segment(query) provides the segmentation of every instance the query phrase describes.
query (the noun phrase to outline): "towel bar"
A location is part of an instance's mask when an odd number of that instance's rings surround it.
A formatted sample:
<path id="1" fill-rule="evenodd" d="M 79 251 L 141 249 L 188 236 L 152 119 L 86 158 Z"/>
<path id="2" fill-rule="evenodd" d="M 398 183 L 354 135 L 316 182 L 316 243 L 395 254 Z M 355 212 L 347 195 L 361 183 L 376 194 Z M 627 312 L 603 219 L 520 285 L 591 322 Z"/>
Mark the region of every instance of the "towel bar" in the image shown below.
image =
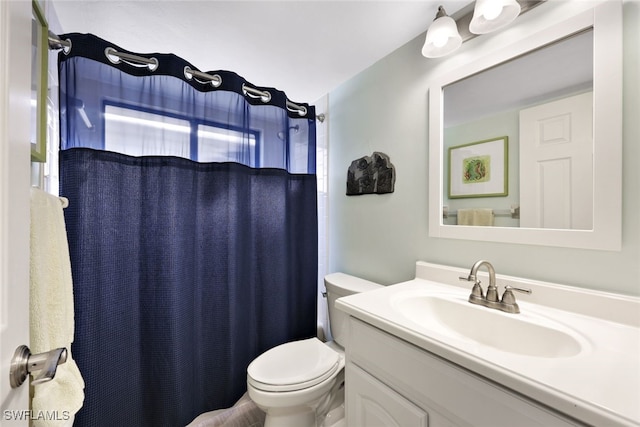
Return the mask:
<path id="1" fill-rule="evenodd" d="M 520 205 L 514 205 L 508 210 L 495 210 L 493 214 L 497 217 L 509 217 L 513 219 L 520 219 Z M 443 208 L 443 219 L 451 217 L 457 216 L 457 211 L 450 211 L 446 205 Z"/>
<path id="2" fill-rule="evenodd" d="M 16 388 L 23 384 L 29 373 L 40 372 L 40 374 L 32 381 L 31 385 L 37 385 L 52 380 L 56 372 L 57 366 L 66 362 L 67 358 L 67 349 L 63 347 L 46 352 L 33 355 L 28 346 L 22 345 L 17 348 L 11 361 L 10 374 L 10 382 L 11 388 Z"/>

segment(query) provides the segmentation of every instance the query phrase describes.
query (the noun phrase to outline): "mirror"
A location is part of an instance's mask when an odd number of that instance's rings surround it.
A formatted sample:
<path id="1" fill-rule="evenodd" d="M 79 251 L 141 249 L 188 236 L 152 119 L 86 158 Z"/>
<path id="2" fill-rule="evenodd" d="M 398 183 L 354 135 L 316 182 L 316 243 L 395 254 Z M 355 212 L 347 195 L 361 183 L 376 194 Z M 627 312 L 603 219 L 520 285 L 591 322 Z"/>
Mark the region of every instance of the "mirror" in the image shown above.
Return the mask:
<path id="1" fill-rule="evenodd" d="M 429 90 L 430 167 L 441 179 L 430 179 L 430 236 L 438 237 L 611 250 L 620 250 L 621 241 L 622 43 L 621 2 L 613 1 L 597 6 L 451 72 L 436 80 Z"/>
<path id="2" fill-rule="evenodd" d="M 35 162 L 46 162 L 46 137 L 47 115 L 47 88 L 48 78 L 47 74 L 48 60 L 48 26 L 44 15 L 37 1 L 33 0 L 32 5 L 31 50 L 31 118 L 30 122 L 31 130 L 31 160 Z"/>
<path id="3" fill-rule="evenodd" d="M 457 215 L 459 209 L 491 208 L 495 226 L 514 227 L 592 229 L 593 197 L 593 136 L 592 132 L 593 50 L 593 28 L 571 36 L 443 87 L 443 142 L 446 155 L 444 160 L 443 205 L 449 207 L 444 224 L 454 225 L 464 223 L 463 214 Z M 492 144 L 500 138 L 500 146 Z"/>

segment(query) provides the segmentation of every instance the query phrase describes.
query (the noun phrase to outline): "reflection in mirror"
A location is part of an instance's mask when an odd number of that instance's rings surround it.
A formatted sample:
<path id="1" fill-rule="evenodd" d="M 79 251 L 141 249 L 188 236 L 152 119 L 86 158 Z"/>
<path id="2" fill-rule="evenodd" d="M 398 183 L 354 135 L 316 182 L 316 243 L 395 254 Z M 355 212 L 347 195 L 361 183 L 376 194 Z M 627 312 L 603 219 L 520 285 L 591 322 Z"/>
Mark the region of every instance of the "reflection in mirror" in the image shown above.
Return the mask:
<path id="1" fill-rule="evenodd" d="M 31 41 L 31 94 L 30 98 L 31 112 L 31 132 L 30 141 L 33 147 L 37 144 L 37 114 L 39 71 L 39 48 L 38 44 L 40 39 L 39 34 L 41 30 L 40 27 L 38 17 L 35 10 L 32 10 Z"/>
<path id="2" fill-rule="evenodd" d="M 46 20 L 42 11 L 37 1 L 32 1 L 31 49 L 31 95 L 30 99 L 31 107 L 30 133 L 31 151 L 31 160 L 38 162 L 46 162 L 46 135 L 47 113 L 47 70 L 48 62 L 47 37 L 48 33 Z"/>
<path id="3" fill-rule="evenodd" d="M 589 29 L 443 87 L 443 130 L 444 152 L 450 154 L 444 158 L 443 203 L 449 210 L 445 224 L 469 224 L 460 220 L 472 209 L 492 209 L 494 216 L 493 225 L 507 227 L 592 229 L 593 212 L 593 125 L 592 93 L 593 89 L 593 30 Z M 508 175 L 503 177 L 495 155 L 467 150 L 465 156 L 458 147 L 483 147 L 476 142 L 504 137 L 508 139 Z M 483 167 L 484 181 L 466 179 L 460 172 L 470 175 L 462 166 L 463 162 L 470 164 L 479 160 L 478 154 L 485 154 L 487 165 Z M 491 182 L 501 186 L 503 180 L 508 183 L 508 194 L 483 196 L 484 190 Z M 451 184 L 464 188 L 464 197 L 452 197 Z"/>
<path id="4" fill-rule="evenodd" d="M 596 4 L 585 2 L 547 2 L 537 10 L 539 15 L 514 32 L 516 40 L 496 48 L 464 52 L 470 59 L 456 69 L 442 63 L 442 72 L 431 80 L 429 88 L 429 169 L 429 233 L 430 237 L 620 251 L 622 223 L 622 1 L 612 0 Z M 486 141 L 508 140 L 506 149 L 498 148 L 495 155 L 500 160 L 503 152 L 508 159 L 504 172 L 494 166 Z M 461 188 L 468 181 L 474 184 L 490 181 L 493 175 L 506 182 L 491 189 Z M 558 150 L 572 145 L 562 141 L 577 136 L 585 150 L 567 153 Z M 570 121 L 579 120 L 580 124 L 571 129 L 567 111 L 575 110 Z M 543 56 L 540 65 L 527 65 L 531 58 Z M 463 210 L 465 225 L 458 225 L 458 213 Z M 449 168 L 450 151 L 458 164 Z M 545 25 L 546 16 L 559 18 L 549 25 Z M 458 186 L 450 197 L 450 181 Z M 462 149 L 466 144 L 473 148 L 471 155 Z M 549 154 L 542 151 L 547 147 L 554 148 Z M 482 223 L 474 222 L 474 217 L 483 218 Z M 487 209 L 494 215 L 486 220 Z M 469 165 L 480 168 L 470 172 Z M 506 97 L 518 93 L 518 97 Z"/>

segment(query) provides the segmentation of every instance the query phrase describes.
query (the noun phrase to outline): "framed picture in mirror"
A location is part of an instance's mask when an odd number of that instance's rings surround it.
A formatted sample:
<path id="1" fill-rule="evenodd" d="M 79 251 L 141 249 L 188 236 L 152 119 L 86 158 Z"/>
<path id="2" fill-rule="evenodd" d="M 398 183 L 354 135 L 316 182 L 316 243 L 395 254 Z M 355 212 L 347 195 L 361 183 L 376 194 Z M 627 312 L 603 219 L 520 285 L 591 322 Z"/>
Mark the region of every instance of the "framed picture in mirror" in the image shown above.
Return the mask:
<path id="1" fill-rule="evenodd" d="M 449 148 L 449 198 L 493 197 L 508 196 L 508 136 L 501 137 L 455 146 Z"/>

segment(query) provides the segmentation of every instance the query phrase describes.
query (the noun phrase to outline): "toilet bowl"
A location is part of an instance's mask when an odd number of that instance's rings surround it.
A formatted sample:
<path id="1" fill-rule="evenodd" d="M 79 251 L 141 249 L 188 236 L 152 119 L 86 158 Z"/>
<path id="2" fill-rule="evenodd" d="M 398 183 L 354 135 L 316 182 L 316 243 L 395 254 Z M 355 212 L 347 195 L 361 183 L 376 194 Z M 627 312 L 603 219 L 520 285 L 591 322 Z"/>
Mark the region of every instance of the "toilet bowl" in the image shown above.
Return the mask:
<path id="1" fill-rule="evenodd" d="M 313 338 L 286 343 L 275 347 L 258 356 L 247 368 L 247 385 L 249 397 L 266 413 L 265 427 L 294 427 L 337 426 L 340 420 L 333 417 L 330 425 L 325 423 L 326 414 L 333 408 L 340 407 L 344 402 L 343 388 L 345 359 L 343 346 L 347 316 L 334 309 L 335 300 L 340 297 L 380 288 L 381 285 L 341 273 L 335 273 L 325 276 L 330 327 L 334 340 L 325 344 L 317 338 Z"/>
<path id="2" fill-rule="evenodd" d="M 262 354 L 249 365 L 247 372 L 247 379 L 249 396 L 267 415 L 265 426 L 293 427 L 316 426 L 317 409 L 331 398 L 331 393 L 344 366 L 344 356 L 315 338 L 305 340 L 291 342 L 278 346 Z"/>

